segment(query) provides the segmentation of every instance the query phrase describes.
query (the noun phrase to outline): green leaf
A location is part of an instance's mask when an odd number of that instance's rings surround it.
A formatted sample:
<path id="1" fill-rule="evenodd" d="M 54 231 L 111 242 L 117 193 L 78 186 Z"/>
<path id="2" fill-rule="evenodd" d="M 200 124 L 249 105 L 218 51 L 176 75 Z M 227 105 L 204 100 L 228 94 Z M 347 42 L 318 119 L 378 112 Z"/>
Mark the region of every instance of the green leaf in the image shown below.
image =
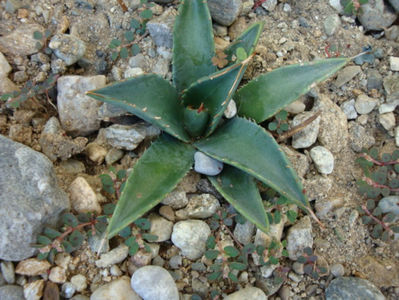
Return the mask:
<path id="1" fill-rule="evenodd" d="M 132 29 L 139 29 L 141 25 L 139 21 L 135 19 L 133 19 L 130 21 L 130 25 Z"/>
<path id="2" fill-rule="evenodd" d="M 123 47 L 122 49 L 121 47 L 120 53 L 120 57 L 123 59 L 127 58 L 129 56 L 129 52 L 127 48 Z"/>
<path id="3" fill-rule="evenodd" d="M 219 71 L 209 76 L 203 77 L 188 87 L 183 93 L 182 99 L 185 106 L 189 105 L 195 107 L 199 107 L 203 102 L 204 108 L 208 110 L 210 116 L 209 125 L 205 135 L 210 135 L 214 130 L 218 124 L 241 79 L 245 70 L 245 65 L 250 61 L 246 61 L 234 65 Z"/>
<path id="4" fill-rule="evenodd" d="M 280 211 L 276 210 L 274 213 L 274 220 L 275 224 L 276 224 L 280 223 L 281 219 L 281 215 Z"/>
<path id="5" fill-rule="evenodd" d="M 294 101 L 300 96 L 309 91 L 313 84 L 324 80 L 333 74 L 347 63 L 348 59 L 344 58 L 334 58 L 332 59 L 322 60 L 310 63 L 293 65 L 280 68 L 266 74 L 261 75 L 251 81 L 237 91 L 234 97 L 237 103 L 238 111 L 239 115 L 254 119 L 259 123 L 271 117 L 286 106 Z"/>
<path id="6" fill-rule="evenodd" d="M 114 213 L 116 206 L 116 205 L 112 203 L 107 203 L 109 204 L 104 205 L 103 210 L 105 215 L 112 215 Z"/>
<path id="7" fill-rule="evenodd" d="M 227 246 L 223 248 L 225 249 L 224 250 L 225 254 L 231 257 L 237 257 L 239 254 L 239 249 L 238 251 L 235 247 L 231 246 Z"/>
<path id="8" fill-rule="evenodd" d="M 243 48 L 248 56 L 252 55 L 258 42 L 259 37 L 262 31 L 264 26 L 264 22 L 256 22 L 245 30 L 239 37 L 224 50 L 224 52 L 227 56 L 227 61 L 234 63 L 232 60 L 233 55 L 237 55 L 236 54 L 237 49 Z"/>
<path id="9" fill-rule="evenodd" d="M 69 226 L 74 227 L 78 226 L 79 223 L 77 219 L 73 214 L 69 213 L 65 213 L 62 217 L 62 220 L 64 224 Z"/>
<path id="10" fill-rule="evenodd" d="M 248 56 L 244 48 L 240 47 L 236 49 L 236 54 L 238 61 L 242 61 L 246 59 Z"/>
<path id="11" fill-rule="evenodd" d="M 112 52 L 111 56 L 111 60 L 114 61 L 118 58 L 119 54 L 119 52 L 115 51 L 116 52 Z"/>
<path id="12" fill-rule="evenodd" d="M 123 180 L 127 175 L 127 174 L 126 170 L 122 169 L 118 171 L 117 171 L 116 175 L 119 180 Z"/>
<path id="13" fill-rule="evenodd" d="M 38 243 L 42 245 L 48 245 L 52 243 L 52 240 L 48 237 L 44 235 L 39 235 L 37 238 L 37 243 Z"/>
<path id="14" fill-rule="evenodd" d="M 84 239 L 84 236 L 82 234 L 79 230 L 74 230 L 69 237 L 69 241 L 73 247 L 77 247 L 81 245 Z"/>
<path id="15" fill-rule="evenodd" d="M 232 166 L 225 165 L 223 171 L 217 177 L 211 176 L 208 177 L 212 184 L 235 209 L 247 219 L 254 224 L 264 232 L 268 232 L 269 225 L 260 195 L 253 177 L 242 171 Z"/>
<path id="16" fill-rule="evenodd" d="M 219 254 L 219 251 L 218 250 L 210 249 L 209 251 L 208 249 L 205 253 L 205 257 L 210 260 L 214 260 Z"/>
<path id="17" fill-rule="evenodd" d="M 148 148 L 135 165 L 127 181 L 110 222 L 107 230 L 109 239 L 115 235 L 126 226 L 134 221 L 156 205 L 163 199 L 165 195 L 171 191 L 189 170 L 193 163 L 193 156 L 195 151 L 190 145 L 184 144 L 166 135 L 163 135 Z"/>
<path id="18" fill-rule="evenodd" d="M 206 247 L 209 249 L 213 249 L 216 245 L 216 241 L 215 237 L 211 235 L 212 236 L 209 236 L 206 242 Z"/>
<path id="19" fill-rule="evenodd" d="M 201 0 L 192 0 L 190 1 L 183 1 L 179 8 L 179 12 L 174 23 L 173 42 L 173 82 L 179 92 L 185 89 L 199 78 L 210 75 L 216 71 L 216 67 L 212 63 L 212 59 L 215 55 L 214 47 L 212 23 L 208 7 L 206 2 Z"/>
<path id="20" fill-rule="evenodd" d="M 40 253 L 37 255 L 37 259 L 39 260 L 43 260 L 47 259 L 48 255 L 49 257 L 49 252 L 44 252 L 46 253 Z"/>
<path id="21" fill-rule="evenodd" d="M 232 280 L 233 282 L 237 283 L 238 281 L 238 279 L 236 275 L 231 272 L 228 273 L 228 278 Z"/>
<path id="22" fill-rule="evenodd" d="M 87 95 L 101 101 L 116 105 L 138 116 L 146 121 L 155 125 L 175 137 L 185 142 L 189 142 L 189 137 L 184 130 L 182 121 L 183 107 L 178 103 L 176 90 L 170 84 L 170 83 L 159 76 L 154 74 L 145 74 L 140 76 L 134 77 L 121 82 L 116 83 L 100 89 L 88 92 Z"/>
<path id="23" fill-rule="evenodd" d="M 276 122 L 272 122 L 268 124 L 268 129 L 271 131 L 275 131 L 277 129 L 278 125 Z"/>
<path id="24" fill-rule="evenodd" d="M 134 39 L 134 32 L 130 31 L 126 31 L 124 34 L 125 39 L 129 42 L 133 41 Z"/>
<path id="25" fill-rule="evenodd" d="M 208 280 L 213 281 L 214 281 L 221 277 L 222 273 L 221 271 L 217 271 L 219 272 L 214 272 L 210 274 L 207 275 Z"/>
<path id="26" fill-rule="evenodd" d="M 65 240 L 61 242 L 61 244 L 64 249 L 65 252 L 70 253 L 74 251 L 74 249 L 70 242 L 69 242 Z"/>
<path id="27" fill-rule="evenodd" d="M 149 242 L 154 242 L 158 240 L 158 236 L 153 234 L 144 233 L 143 235 L 142 233 L 142 238 L 148 241 Z"/>
<path id="28" fill-rule="evenodd" d="M 135 226 L 136 225 L 142 230 L 149 230 L 151 227 L 151 222 L 146 218 L 140 218 L 134 221 Z"/>
<path id="29" fill-rule="evenodd" d="M 43 234 L 51 239 L 54 239 L 61 235 L 62 234 L 58 231 L 48 227 L 45 227 L 43 233 Z"/>
<path id="30" fill-rule="evenodd" d="M 133 44 L 131 48 L 132 55 L 134 56 L 138 54 L 138 52 L 139 54 L 141 50 L 139 46 L 140 45 L 135 44 Z"/>
<path id="31" fill-rule="evenodd" d="M 248 173 L 266 184 L 297 205 L 307 210 L 308 202 L 302 191 L 302 186 L 291 165 L 271 135 L 256 124 L 242 118 L 237 117 L 228 121 L 219 128 L 213 135 L 194 144 L 199 150 L 216 159 L 223 162 L 234 166 Z"/>
<path id="32" fill-rule="evenodd" d="M 232 262 L 229 264 L 229 268 L 233 270 L 237 270 L 242 271 L 246 269 L 247 267 L 247 265 L 242 263 L 236 262 Z"/>
<path id="33" fill-rule="evenodd" d="M 153 15 L 152 11 L 150 9 L 146 9 L 140 13 L 140 17 L 144 19 L 150 19 Z"/>
<path id="34" fill-rule="evenodd" d="M 286 213 L 286 215 L 288 219 L 291 223 L 294 223 L 297 217 L 297 213 L 296 212 L 292 210 L 288 210 Z"/>
<path id="35" fill-rule="evenodd" d="M 118 39 L 113 39 L 110 43 L 108 47 L 111 49 L 114 49 L 120 46 L 123 43 Z"/>
<path id="36" fill-rule="evenodd" d="M 33 34 L 33 38 L 37 40 L 41 40 L 43 37 L 43 36 L 42 32 L 38 31 L 34 31 Z"/>
<path id="37" fill-rule="evenodd" d="M 131 231 L 131 227 L 129 226 L 127 226 L 119 232 L 119 235 L 124 238 L 128 238 L 131 234 L 132 233 Z"/>

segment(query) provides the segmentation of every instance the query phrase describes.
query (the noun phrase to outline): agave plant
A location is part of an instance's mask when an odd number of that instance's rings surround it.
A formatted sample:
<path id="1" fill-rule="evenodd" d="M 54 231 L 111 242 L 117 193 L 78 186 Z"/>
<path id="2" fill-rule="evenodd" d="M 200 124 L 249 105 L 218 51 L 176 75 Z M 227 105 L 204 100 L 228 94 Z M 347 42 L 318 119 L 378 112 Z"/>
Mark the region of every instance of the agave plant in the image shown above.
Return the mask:
<path id="1" fill-rule="evenodd" d="M 163 133 L 145 152 L 135 165 L 125 185 L 107 230 L 108 239 L 155 206 L 170 192 L 192 167 L 195 151 L 200 151 L 212 158 L 224 163 L 223 171 L 218 176 L 207 176 L 211 183 L 236 210 L 263 231 L 268 231 L 268 219 L 255 180 L 259 180 L 305 210 L 309 211 L 309 205 L 298 177 L 271 134 L 255 123 L 264 121 L 308 91 L 314 83 L 323 80 L 345 65 L 348 59 L 342 58 L 327 59 L 307 64 L 287 66 L 257 77 L 237 90 L 247 66 L 254 54 L 255 48 L 263 28 L 263 22 L 254 23 L 225 49 L 221 57 L 227 61 L 225 67 L 219 71 L 215 53 L 211 19 L 206 0 L 186 0 L 181 3 L 174 27 L 173 66 L 173 78 L 172 83 L 154 74 L 146 74 L 131 78 L 88 93 L 91 97 L 120 107 L 161 128 Z M 237 103 L 239 116 L 223 121 L 223 114 L 232 97 Z"/>

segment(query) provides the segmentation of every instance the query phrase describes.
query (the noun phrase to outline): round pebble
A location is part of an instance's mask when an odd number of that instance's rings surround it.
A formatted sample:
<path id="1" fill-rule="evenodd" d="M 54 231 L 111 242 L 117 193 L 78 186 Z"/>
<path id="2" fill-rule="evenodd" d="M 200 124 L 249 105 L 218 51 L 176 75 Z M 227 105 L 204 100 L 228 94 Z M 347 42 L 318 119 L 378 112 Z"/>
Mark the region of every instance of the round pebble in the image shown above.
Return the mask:
<path id="1" fill-rule="evenodd" d="M 331 174 L 334 168 L 334 159 L 333 155 L 329 150 L 324 147 L 320 146 L 315 146 L 317 147 L 312 148 L 310 152 L 310 155 L 318 171 L 322 174 Z"/>

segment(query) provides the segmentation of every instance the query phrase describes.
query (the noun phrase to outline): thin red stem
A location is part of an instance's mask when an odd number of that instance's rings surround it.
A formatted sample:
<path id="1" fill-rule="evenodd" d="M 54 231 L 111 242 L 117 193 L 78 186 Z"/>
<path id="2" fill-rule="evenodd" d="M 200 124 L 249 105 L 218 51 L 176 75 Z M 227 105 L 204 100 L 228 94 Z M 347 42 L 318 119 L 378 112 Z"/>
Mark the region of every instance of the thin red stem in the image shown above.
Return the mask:
<path id="1" fill-rule="evenodd" d="M 385 230 L 389 232 L 389 234 L 393 235 L 394 233 L 389 227 L 389 226 L 385 224 L 385 223 L 374 216 L 372 214 L 367 208 L 365 204 L 364 203 L 361 207 L 369 217 L 373 219 L 376 222 L 382 226 Z"/>
<path id="2" fill-rule="evenodd" d="M 369 155 L 365 153 L 361 153 L 360 156 L 373 163 L 379 166 L 383 166 L 399 164 L 399 161 L 397 160 L 390 161 L 386 162 L 379 161 L 373 158 Z"/>

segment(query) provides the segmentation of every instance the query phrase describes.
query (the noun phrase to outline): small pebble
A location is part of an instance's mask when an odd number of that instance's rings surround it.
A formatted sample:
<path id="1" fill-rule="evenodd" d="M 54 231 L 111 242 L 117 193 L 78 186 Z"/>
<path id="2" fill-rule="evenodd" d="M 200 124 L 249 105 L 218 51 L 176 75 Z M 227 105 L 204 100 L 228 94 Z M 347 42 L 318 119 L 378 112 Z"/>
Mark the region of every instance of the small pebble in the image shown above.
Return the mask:
<path id="1" fill-rule="evenodd" d="M 9 284 L 13 284 L 15 281 L 15 273 L 14 266 L 13 262 L 10 262 L 4 261 L 2 262 L 1 263 L 1 272 L 5 281 Z"/>
<path id="2" fill-rule="evenodd" d="M 49 280 L 55 283 L 64 283 L 66 280 L 66 271 L 64 268 L 56 266 L 57 267 L 53 267 L 50 271 L 49 278 Z"/>
<path id="3" fill-rule="evenodd" d="M 393 112 L 388 112 L 390 113 L 387 113 L 379 115 L 379 121 L 382 126 L 388 131 L 394 128 L 396 124 L 396 121 L 395 116 Z"/>
<path id="4" fill-rule="evenodd" d="M 356 111 L 360 114 L 368 114 L 377 106 L 378 102 L 378 100 L 371 98 L 364 94 L 362 94 L 357 97 L 355 105 Z"/>
<path id="5" fill-rule="evenodd" d="M 319 146 L 318 146 L 311 148 L 310 155 L 318 171 L 322 174 L 331 174 L 334 168 L 334 157 L 332 153 L 327 149 L 325 147 Z"/>
<path id="6" fill-rule="evenodd" d="M 69 188 L 70 198 L 73 209 L 80 213 L 96 212 L 97 214 L 101 214 L 101 207 L 98 201 L 97 196 L 85 178 L 81 177 L 77 177 L 71 184 Z"/>
<path id="7" fill-rule="evenodd" d="M 344 266 L 343 265 L 338 263 L 339 264 L 335 264 L 331 266 L 331 271 L 332 275 L 334 275 L 336 277 L 344 276 L 345 272 Z"/>
<path id="8" fill-rule="evenodd" d="M 390 67 L 392 71 L 399 71 L 399 57 L 390 56 Z"/>
<path id="9" fill-rule="evenodd" d="M 207 175 L 210 176 L 215 176 L 219 174 L 223 169 L 223 163 L 212 158 L 201 152 L 197 151 L 194 155 L 194 161 L 195 159 L 194 167 L 195 171 L 201 174 Z"/>
<path id="10" fill-rule="evenodd" d="M 101 255 L 100 259 L 95 262 L 96 266 L 100 268 L 105 268 L 112 265 L 122 262 L 128 255 L 129 249 L 127 245 L 121 244 L 121 245 L 114 249 L 109 252 L 105 253 Z"/>
<path id="11" fill-rule="evenodd" d="M 65 282 L 62 286 L 61 291 L 61 295 L 64 297 L 69 299 L 70 298 L 75 294 L 76 290 L 76 289 L 75 285 L 70 282 Z"/>
<path id="12" fill-rule="evenodd" d="M 84 291 L 87 287 L 86 277 L 81 274 L 77 274 L 77 275 L 72 276 L 70 280 L 72 284 L 76 287 L 76 291 L 80 292 Z"/>

